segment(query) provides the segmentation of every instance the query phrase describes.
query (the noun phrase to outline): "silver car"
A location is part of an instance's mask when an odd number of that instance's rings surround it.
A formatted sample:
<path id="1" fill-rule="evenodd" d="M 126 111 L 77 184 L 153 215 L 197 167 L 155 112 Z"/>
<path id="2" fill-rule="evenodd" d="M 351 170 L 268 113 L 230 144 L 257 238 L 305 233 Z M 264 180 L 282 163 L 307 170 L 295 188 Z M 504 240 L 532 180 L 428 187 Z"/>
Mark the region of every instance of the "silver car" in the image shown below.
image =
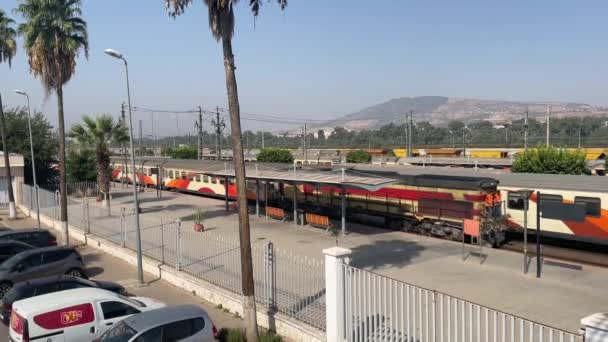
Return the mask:
<path id="1" fill-rule="evenodd" d="M 101 336 L 94 341 L 96 342 L 212 342 L 217 331 L 213 323 L 205 311 L 197 305 L 181 305 L 161 308 L 134 315 L 126 318 L 115 325 Z"/>

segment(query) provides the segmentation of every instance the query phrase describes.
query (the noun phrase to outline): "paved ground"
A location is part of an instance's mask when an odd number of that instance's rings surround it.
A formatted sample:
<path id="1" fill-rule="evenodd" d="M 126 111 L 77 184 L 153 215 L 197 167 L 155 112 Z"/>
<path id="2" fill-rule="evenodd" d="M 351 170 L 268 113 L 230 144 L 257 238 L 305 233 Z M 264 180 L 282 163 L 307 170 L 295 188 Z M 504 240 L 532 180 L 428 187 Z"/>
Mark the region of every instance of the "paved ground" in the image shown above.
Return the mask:
<path id="1" fill-rule="evenodd" d="M 349 235 L 339 237 L 338 245 L 353 249 L 352 265 L 416 285 L 442 292 L 529 319 L 571 331 L 578 331 L 580 318 L 596 312 L 606 312 L 608 307 L 608 297 L 604 294 L 608 281 L 608 269 L 589 266 L 551 264 L 545 263 L 542 269 L 542 279 L 535 279 L 535 260 L 530 260 L 530 269 L 527 275 L 522 274 L 523 256 L 513 252 L 484 248 L 485 259 L 482 266 L 475 255 L 461 261 L 461 243 L 447 241 L 349 223 Z M 142 226 L 146 227 L 181 218 L 183 227 L 189 230 L 192 224 L 191 218 L 197 209 L 204 210 L 204 223 L 209 232 L 224 239 L 237 241 L 238 225 L 236 212 L 224 212 L 224 201 L 184 194 L 163 192 L 163 199 L 157 199 L 152 191 L 141 195 L 144 212 L 141 216 Z M 322 230 L 251 216 L 253 245 L 258 247 L 270 239 L 278 249 L 322 260 L 322 249 L 336 245 L 335 239 Z M 116 187 L 111 213 L 119 213 L 122 207 L 131 210 L 129 190 Z M 113 220 L 111 235 L 120 232 L 120 219 L 117 215 L 108 219 L 98 204 L 90 202 L 91 222 L 96 214 L 100 220 Z M 192 242 L 184 253 L 196 256 L 201 250 L 197 243 Z M 83 212 L 81 203 L 73 203 L 70 210 L 75 215 Z M 72 220 L 83 220 L 81 216 L 75 216 Z"/>
<path id="2" fill-rule="evenodd" d="M 211 304 L 204 301 L 198 297 L 175 287 L 162 280 L 152 278 L 150 274 L 145 274 L 145 280 L 149 285 L 142 287 L 137 286 L 136 273 L 136 268 L 131 265 L 111 256 L 89 247 L 79 247 L 88 268 L 89 273 L 93 279 L 101 279 L 117 282 L 126 287 L 131 295 L 150 297 L 157 299 L 168 304 L 199 304 L 207 311 L 218 328 L 239 328 L 242 324 L 241 319 L 235 317 L 230 313 L 225 312 Z M 35 221 L 29 218 L 25 218 L 14 221 L 8 221 L 6 216 L 3 212 L 0 216 L 0 225 L 16 228 L 34 227 Z M 8 336 L 8 331 L 6 326 L 0 324 L 0 336 Z"/>

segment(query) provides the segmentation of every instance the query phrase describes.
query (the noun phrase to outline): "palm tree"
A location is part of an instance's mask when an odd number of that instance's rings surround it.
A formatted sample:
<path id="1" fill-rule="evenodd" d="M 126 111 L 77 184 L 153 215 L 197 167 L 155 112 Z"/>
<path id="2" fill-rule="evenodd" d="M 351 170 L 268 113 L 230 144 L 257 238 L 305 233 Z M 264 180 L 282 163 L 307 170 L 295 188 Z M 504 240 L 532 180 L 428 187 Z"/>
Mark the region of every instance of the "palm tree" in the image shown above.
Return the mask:
<path id="1" fill-rule="evenodd" d="M 85 57 L 88 58 L 88 38 L 86 22 L 81 18 L 81 0 L 21 0 L 15 11 L 21 14 L 26 21 L 18 26 L 18 32 L 24 39 L 25 50 L 29 60 L 30 71 L 35 77 L 40 79 L 47 96 L 53 93 L 57 94 L 59 142 L 60 194 L 60 217 L 62 224 L 64 244 L 69 244 L 67 205 L 67 195 L 65 159 L 65 135 L 64 120 L 63 87 L 75 75 L 76 59 L 80 51 L 84 49 Z"/>
<path id="2" fill-rule="evenodd" d="M 6 15 L 7 14 L 0 8 L 0 63 L 7 62 L 10 69 L 12 60 L 16 53 L 16 42 L 15 40 L 16 32 L 12 27 L 14 21 Z M 3 148 L 3 153 L 6 170 L 7 187 L 9 199 L 9 219 L 16 219 L 16 211 L 13 188 L 12 185 L 12 178 L 10 166 L 10 161 L 8 148 L 6 143 L 5 130 L 6 131 L 2 100 L 0 95 L 0 131 Z"/>
<path id="3" fill-rule="evenodd" d="M 68 134 L 68 137 L 74 138 L 82 148 L 90 148 L 95 150 L 96 158 L 97 180 L 97 187 L 104 196 L 102 205 L 109 209 L 109 204 L 108 198 L 111 174 L 110 169 L 110 152 L 107 145 L 111 142 L 120 143 L 128 141 L 128 133 L 126 128 L 120 121 L 115 123 L 112 116 L 106 114 L 94 118 L 87 116 L 82 117 L 84 124 L 74 124 Z"/>
<path id="4" fill-rule="evenodd" d="M 237 202 L 239 215 L 240 233 L 240 242 L 242 277 L 242 286 L 244 301 L 244 317 L 246 339 L 251 342 L 257 341 L 258 337 L 251 253 L 250 228 L 248 214 L 246 192 L 246 182 L 240 116 L 240 111 L 235 70 L 235 64 L 232 46 L 232 38 L 234 34 L 235 19 L 233 9 L 239 0 L 202 0 L 208 9 L 209 28 L 215 40 L 222 42 L 227 91 L 231 125 L 231 134 L 237 191 Z M 174 17 L 183 13 L 188 6 L 192 4 L 194 0 L 166 0 L 166 4 L 169 15 Z M 258 15 L 262 0 L 248 0 L 254 18 Z M 285 9 L 288 0 L 277 0 L 281 9 Z"/>

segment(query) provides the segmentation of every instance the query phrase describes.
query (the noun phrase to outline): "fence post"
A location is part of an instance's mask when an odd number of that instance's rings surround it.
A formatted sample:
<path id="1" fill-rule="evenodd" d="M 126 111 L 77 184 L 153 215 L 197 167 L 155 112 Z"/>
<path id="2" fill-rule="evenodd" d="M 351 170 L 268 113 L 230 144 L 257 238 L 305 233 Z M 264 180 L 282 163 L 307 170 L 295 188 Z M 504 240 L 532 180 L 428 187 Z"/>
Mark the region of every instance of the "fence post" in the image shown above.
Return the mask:
<path id="1" fill-rule="evenodd" d="M 179 218 L 176 221 L 177 235 L 177 270 L 181 272 L 182 264 L 182 248 L 181 227 L 181 221 Z"/>
<path id="2" fill-rule="evenodd" d="M 348 263 L 352 250 L 340 247 L 333 247 L 322 250 L 325 257 L 325 271 L 326 293 L 326 341 L 331 342 L 344 341 L 345 337 L 345 295 L 345 281 L 343 265 Z"/>
<path id="3" fill-rule="evenodd" d="M 161 260 L 162 264 L 165 264 L 165 256 L 164 245 L 165 247 L 164 238 L 164 226 L 162 216 L 160 219 L 161 225 L 160 223 L 161 231 Z"/>
<path id="4" fill-rule="evenodd" d="M 82 221 L 81 219 L 82 228 L 86 235 L 87 230 L 86 217 L 86 197 L 84 197 L 82 201 Z"/>
<path id="5" fill-rule="evenodd" d="M 90 216 L 89 203 L 88 198 L 85 198 L 86 217 L 86 223 L 85 230 L 87 234 L 90 234 Z"/>
<path id="6" fill-rule="evenodd" d="M 265 244 L 264 251 L 264 275 L 265 289 L 266 301 L 268 309 L 271 309 L 275 307 L 275 266 L 274 249 L 273 244 L 270 240 Z"/>
<path id="7" fill-rule="evenodd" d="M 121 245 L 124 249 L 125 248 L 126 242 L 126 238 L 125 219 L 125 209 L 123 206 L 121 209 L 120 223 L 121 229 Z"/>
<path id="8" fill-rule="evenodd" d="M 61 191 L 57 190 L 55 192 L 55 217 L 56 221 L 58 218 L 57 211 L 58 205 L 59 207 L 60 197 L 60 192 Z"/>

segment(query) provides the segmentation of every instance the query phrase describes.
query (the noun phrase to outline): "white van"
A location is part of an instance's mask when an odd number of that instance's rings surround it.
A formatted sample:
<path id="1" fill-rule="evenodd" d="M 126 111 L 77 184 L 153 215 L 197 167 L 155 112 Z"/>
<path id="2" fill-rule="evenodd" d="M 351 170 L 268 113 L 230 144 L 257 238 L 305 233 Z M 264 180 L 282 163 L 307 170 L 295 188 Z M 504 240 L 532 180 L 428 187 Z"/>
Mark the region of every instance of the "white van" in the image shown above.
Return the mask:
<path id="1" fill-rule="evenodd" d="M 78 342 L 91 341 L 102 334 L 115 323 L 131 315 L 146 311 L 164 307 L 163 303 L 148 298 L 138 297 L 126 297 L 106 290 L 94 288 L 82 288 L 57 292 L 18 301 L 13 304 L 10 322 L 9 342 L 18 342 L 42 341 L 49 342 Z"/>

